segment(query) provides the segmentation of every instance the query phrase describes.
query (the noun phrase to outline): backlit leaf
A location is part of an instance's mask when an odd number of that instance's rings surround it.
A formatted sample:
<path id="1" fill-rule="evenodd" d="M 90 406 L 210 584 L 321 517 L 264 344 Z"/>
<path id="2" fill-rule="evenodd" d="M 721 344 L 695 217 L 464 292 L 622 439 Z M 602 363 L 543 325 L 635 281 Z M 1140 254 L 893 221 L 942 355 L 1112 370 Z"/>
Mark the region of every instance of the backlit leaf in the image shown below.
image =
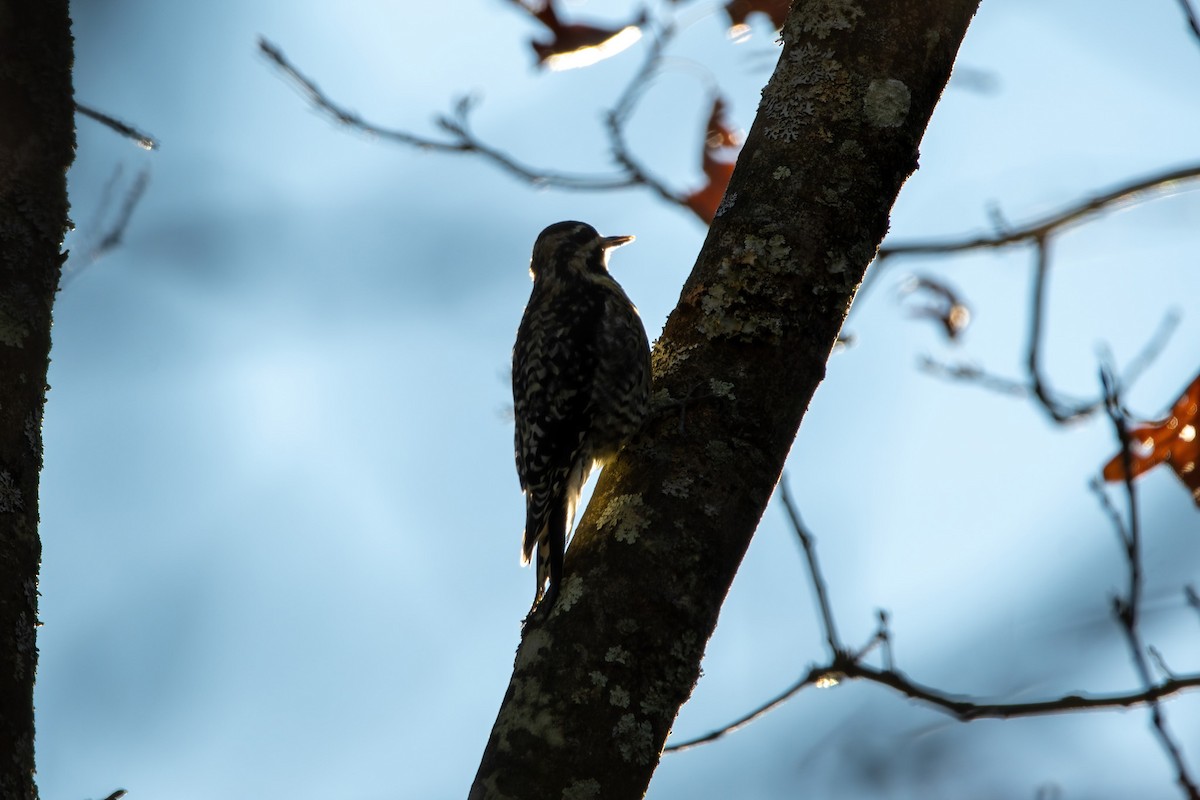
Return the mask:
<path id="1" fill-rule="evenodd" d="M 686 205 L 706 223 L 711 223 L 720 205 L 733 172 L 741 142 L 740 134 L 731 126 L 726 117 L 724 100 L 716 97 L 707 124 L 706 135 L 702 151 L 702 168 L 707 179 L 705 186 L 683 198 Z"/>
<path id="2" fill-rule="evenodd" d="M 1148 424 L 1130 431 L 1129 477 L 1134 478 L 1162 463 L 1167 464 L 1190 491 L 1195 502 L 1200 507 L 1200 383 L 1199 375 L 1177 401 L 1165 420 Z M 1119 453 L 1104 466 L 1103 475 L 1106 481 L 1124 481 L 1127 475 L 1124 453 Z"/>

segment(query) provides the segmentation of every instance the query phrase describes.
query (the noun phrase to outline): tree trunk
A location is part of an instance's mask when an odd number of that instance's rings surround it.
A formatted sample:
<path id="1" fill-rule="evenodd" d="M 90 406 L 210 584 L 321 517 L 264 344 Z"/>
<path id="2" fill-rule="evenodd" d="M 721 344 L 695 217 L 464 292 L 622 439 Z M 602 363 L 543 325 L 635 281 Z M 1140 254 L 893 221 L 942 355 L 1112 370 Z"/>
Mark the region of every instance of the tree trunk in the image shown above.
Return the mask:
<path id="1" fill-rule="evenodd" d="M 887 229 L 889 212 L 902 184 L 917 166 L 919 143 L 979 0 L 796 0 L 783 29 L 784 49 L 704 247 L 654 350 L 654 392 L 661 401 L 691 397 L 682 431 L 678 414 L 661 414 L 604 472 L 567 555 L 564 586 L 553 614 L 526 627 L 508 688 L 470 793 L 471 799 L 642 798 L 676 715 L 698 678 L 700 661 L 731 582 L 770 496 L 857 288 Z"/>
<path id="2" fill-rule="evenodd" d="M 74 154 L 74 113 L 71 75 L 73 48 L 67 0 L 0 0 L 0 757 L 0 798 L 35 799 L 33 692 L 37 655 L 36 642 L 38 574 L 41 547 L 38 535 L 38 484 L 42 458 L 41 430 L 50 341 L 51 312 L 62 266 L 61 246 L 68 223 L 66 173 Z"/>

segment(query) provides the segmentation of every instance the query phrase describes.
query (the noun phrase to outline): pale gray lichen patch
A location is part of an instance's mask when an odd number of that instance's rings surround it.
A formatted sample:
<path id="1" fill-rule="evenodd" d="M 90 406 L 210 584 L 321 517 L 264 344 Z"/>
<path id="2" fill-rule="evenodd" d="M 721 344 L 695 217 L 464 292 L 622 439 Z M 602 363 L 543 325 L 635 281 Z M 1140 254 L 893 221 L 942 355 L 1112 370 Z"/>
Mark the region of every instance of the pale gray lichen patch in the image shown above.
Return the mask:
<path id="1" fill-rule="evenodd" d="M 669 341 L 665 342 L 660 339 L 652 351 L 652 369 L 654 374 L 662 376 L 671 374 L 675 368 L 687 360 L 690 356 L 691 352 L 697 348 L 697 344 L 681 345 Z"/>
<path id="2" fill-rule="evenodd" d="M 772 178 L 775 180 L 783 180 L 791 176 L 791 170 L 786 166 L 781 166 L 776 168 L 772 174 Z"/>
<path id="3" fill-rule="evenodd" d="M 746 238 L 747 251 L 752 248 L 766 256 L 766 265 L 770 271 L 778 273 L 786 270 L 793 265 L 790 259 L 791 247 L 782 235 L 776 234 L 765 240 L 749 234 Z"/>
<path id="4" fill-rule="evenodd" d="M 594 800 L 601 797 L 601 785 L 596 779 L 583 779 L 574 781 L 564 788 L 561 796 L 562 800 Z"/>
<path id="5" fill-rule="evenodd" d="M 610 703 L 614 706 L 621 708 L 628 708 L 631 699 L 628 691 L 622 687 L 616 686 L 610 691 L 609 696 Z"/>
<path id="6" fill-rule="evenodd" d="M 565 743 L 565 737 L 555 715 L 550 712 L 546 693 L 537 678 L 524 679 L 514 676 L 511 686 L 513 694 L 507 706 L 507 713 L 503 713 L 498 717 L 495 728 L 499 747 L 502 751 L 512 751 L 513 744 L 510 737 L 515 733 L 524 732 L 553 747 L 562 747 Z"/>
<path id="7" fill-rule="evenodd" d="M 578 575 L 573 575 L 565 580 L 560 591 L 559 597 L 551 614 L 569 611 L 578 600 L 582 597 L 584 589 L 584 579 Z"/>
<path id="8" fill-rule="evenodd" d="M 0 513 L 10 513 L 24 509 L 24 502 L 19 488 L 11 475 L 6 469 L 0 472 Z"/>
<path id="9" fill-rule="evenodd" d="M 518 672 L 529 667 L 538 660 L 542 651 L 547 649 L 553 644 L 553 637 L 542 629 L 535 629 L 527 634 L 524 638 L 516 656 L 515 667 Z"/>
<path id="10" fill-rule="evenodd" d="M 687 498 L 690 493 L 690 487 L 694 484 L 694 479 L 689 476 L 677 476 L 679 477 L 664 480 L 662 484 L 662 490 L 663 494 L 671 497 L 681 498 Z"/>
<path id="11" fill-rule="evenodd" d="M 630 494 L 616 496 L 606 505 L 597 522 L 597 528 L 601 530 L 610 527 L 614 527 L 614 538 L 620 542 L 630 544 L 634 543 L 642 531 L 649 527 L 648 510 L 641 496 Z"/>
<path id="12" fill-rule="evenodd" d="M 621 716 L 614 728 L 613 733 L 618 745 L 618 749 L 623 759 L 629 763 L 647 764 L 654 757 L 653 736 L 653 729 L 647 720 L 638 721 L 632 712 Z"/>
<path id="13" fill-rule="evenodd" d="M 736 338 L 754 339 L 763 334 L 774 337 L 781 335 L 783 324 L 778 316 L 770 313 L 747 311 L 752 298 L 767 298 L 772 308 L 790 299 L 790 290 L 776 278 L 781 274 L 798 272 L 800 264 L 791 257 L 792 249 L 786 238 L 778 233 L 767 238 L 747 233 L 716 268 L 721 280 L 709 286 L 699 299 L 699 305 L 703 318 L 698 326 L 701 332 L 710 337 L 722 336 Z"/>
<path id="14" fill-rule="evenodd" d="M 607 663 L 617 663 L 627 665 L 631 654 L 625 649 L 619 646 L 612 646 L 605 654 L 604 658 Z"/>
<path id="15" fill-rule="evenodd" d="M 816 119 L 816 104 L 842 96 L 835 88 L 844 82 L 844 70 L 835 58 L 832 50 L 823 50 L 808 44 L 789 51 L 786 63 L 764 89 L 759 118 L 765 121 L 764 131 L 769 139 L 789 141 L 798 141 L 802 129 Z"/>
<path id="16" fill-rule="evenodd" d="M 801 28 L 804 32 L 813 34 L 820 39 L 825 39 L 833 30 L 846 30 L 851 28 L 857 19 L 864 15 L 864 11 L 851 0 L 806 0 Z"/>
<path id="17" fill-rule="evenodd" d="M 603 688 L 608 683 L 608 677 L 596 669 L 588 674 L 594 686 L 598 688 Z"/>
<path id="18" fill-rule="evenodd" d="M 643 714 L 650 716 L 658 715 L 666 709 L 670 708 L 670 697 L 656 688 L 652 688 L 647 690 L 645 699 L 642 700 L 639 706 Z"/>
<path id="19" fill-rule="evenodd" d="M 736 397 L 732 390 L 734 385 L 729 382 L 721 381 L 714 378 L 709 379 L 709 389 L 714 397 L 723 398 L 735 401 Z"/>
<path id="20" fill-rule="evenodd" d="M 876 80 L 870 82 L 863 98 L 863 110 L 868 123 L 875 127 L 890 128 L 901 126 L 906 118 L 911 104 L 911 93 L 904 83 L 896 79 Z"/>
<path id="21" fill-rule="evenodd" d="M 715 518 L 719 513 L 719 508 L 710 503 L 704 505 L 702 508 L 703 513 L 710 518 Z"/>
<path id="22" fill-rule="evenodd" d="M 830 279 L 822 282 L 814 282 L 812 289 L 814 295 L 829 293 L 836 294 L 841 294 L 861 280 L 861 272 L 851 267 L 856 264 L 868 263 L 873 257 L 873 252 L 869 252 L 863 248 L 853 247 L 845 252 L 830 250 L 826 251 L 824 265 Z"/>

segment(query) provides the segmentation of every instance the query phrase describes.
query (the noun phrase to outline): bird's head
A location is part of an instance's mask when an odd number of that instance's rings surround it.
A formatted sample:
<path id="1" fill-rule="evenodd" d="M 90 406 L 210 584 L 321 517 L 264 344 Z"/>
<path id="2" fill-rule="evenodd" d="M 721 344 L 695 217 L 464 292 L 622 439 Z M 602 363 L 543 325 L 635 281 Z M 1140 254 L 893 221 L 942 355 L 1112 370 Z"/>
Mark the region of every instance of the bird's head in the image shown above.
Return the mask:
<path id="1" fill-rule="evenodd" d="M 576 221 L 564 221 L 549 226 L 540 233 L 534 245 L 530 267 L 531 275 L 535 281 L 544 278 L 566 280 L 591 276 L 607 276 L 607 261 L 610 250 L 635 240 L 633 235 L 603 237 L 590 225 Z"/>

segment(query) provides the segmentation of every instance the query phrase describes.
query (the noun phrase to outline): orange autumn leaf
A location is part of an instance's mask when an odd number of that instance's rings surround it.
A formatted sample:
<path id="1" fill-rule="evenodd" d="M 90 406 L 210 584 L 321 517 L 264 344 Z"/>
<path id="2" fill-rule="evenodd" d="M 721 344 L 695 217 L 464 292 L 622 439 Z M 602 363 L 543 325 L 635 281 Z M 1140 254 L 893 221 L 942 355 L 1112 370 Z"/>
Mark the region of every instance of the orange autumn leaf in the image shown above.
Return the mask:
<path id="1" fill-rule="evenodd" d="M 733 172 L 741 142 L 741 138 L 737 131 L 731 127 L 725 115 L 725 105 L 721 97 L 716 97 L 708 121 L 702 156 L 702 168 L 707 178 L 706 186 L 684 197 L 684 203 L 706 223 L 711 223 L 720 205 Z"/>
<path id="2" fill-rule="evenodd" d="M 1140 427 L 1130 431 L 1129 477 L 1134 478 L 1162 463 L 1166 463 L 1189 489 L 1196 504 L 1200 506 L 1200 424 L 1200 376 L 1198 376 L 1177 401 L 1166 419 Z M 1105 481 L 1123 481 L 1127 478 L 1124 454 L 1119 453 L 1102 469 Z"/>
<path id="3" fill-rule="evenodd" d="M 644 15 L 624 25 L 614 28 L 605 28 L 581 24 L 564 23 L 559 19 L 553 0 L 512 0 L 516 4 L 543 24 L 554 37 L 549 41 L 532 41 L 531 45 L 537 57 L 539 65 L 556 70 L 587 66 L 609 57 L 629 47 L 641 37 L 640 25 L 645 21 Z"/>

